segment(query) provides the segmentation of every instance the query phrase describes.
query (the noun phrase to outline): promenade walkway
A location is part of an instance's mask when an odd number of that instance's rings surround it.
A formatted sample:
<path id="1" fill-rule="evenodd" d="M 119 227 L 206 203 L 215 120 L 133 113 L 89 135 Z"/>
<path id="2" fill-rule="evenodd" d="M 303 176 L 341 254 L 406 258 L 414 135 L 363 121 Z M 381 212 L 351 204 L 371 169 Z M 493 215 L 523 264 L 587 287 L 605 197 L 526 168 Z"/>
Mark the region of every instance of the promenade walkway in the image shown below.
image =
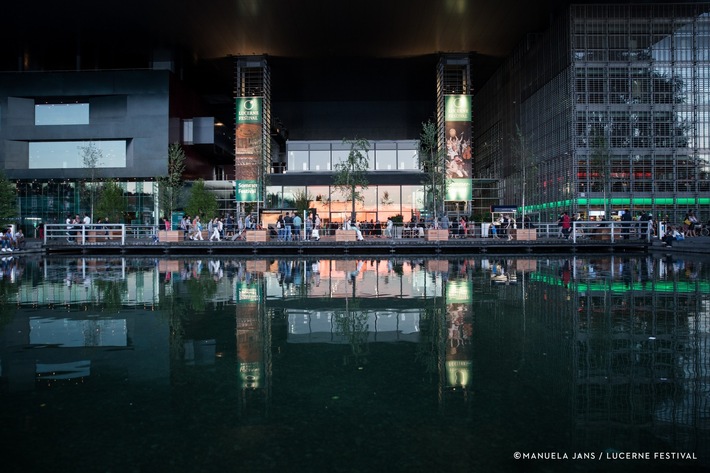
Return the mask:
<path id="1" fill-rule="evenodd" d="M 329 255 L 333 256 L 353 254 L 418 254 L 433 255 L 499 253 L 519 254 L 532 253 L 582 253 L 647 252 L 653 240 L 639 231 L 625 239 L 621 235 L 621 228 L 612 226 L 604 228 L 588 226 L 567 238 L 558 237 L 556 228 L 552 231 L 536 230 L 529 239 L 521 230 L 516 235 L 516 239 L 481 237 L 481 233 L 464 236 L 443 231 L 442 240 L 428 240 L 436 231 L 424 237 L 404 237 L 402 232 L 396 232 L 393 238 L 366 235 L 364 240 L 356 241 L 354 236 L 349 240 L 332 235 L 324 235 L 318 240 L 281 241 L 270 237 L 267 231 L 257 235 L 258 230 L 245 239 L 210 241 L 206 238 L 200 241 L 184 240 L 181 232 L 175 231 L 170 234 L 158 231 L 157 227 L 133 227 L 119 224 L 76 226 L 69 228 L 64 224 L 46 225 L 41 249 L 50 254 L 177 254 L 192 255 L 213 254 L 236 255 Z"/>

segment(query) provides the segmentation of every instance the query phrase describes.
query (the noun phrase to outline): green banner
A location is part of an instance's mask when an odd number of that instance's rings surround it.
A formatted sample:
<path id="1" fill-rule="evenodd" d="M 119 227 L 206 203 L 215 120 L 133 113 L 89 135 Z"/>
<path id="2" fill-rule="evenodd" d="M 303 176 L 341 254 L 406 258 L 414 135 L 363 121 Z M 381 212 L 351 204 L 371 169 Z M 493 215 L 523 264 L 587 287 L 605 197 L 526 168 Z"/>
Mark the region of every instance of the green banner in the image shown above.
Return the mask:
<path id="1" fill-rule="evenodd" d="M 261 201 L 260 189 L 256 180 L 236 180 L 235 183 L 236 189 L 235 187 L 236 202 L 256 202 Z"/>
<path id="2" fill-rule="evenodd" d="M 250 123 L 255 124 L 262 124 L 262 97 L 238 97 L 236 100 L 236 124 L 243 124 Z"/>
<path id="3" fill-rule="evenodd" d="M 470 201 L 472 198 L 472 179 L 452 179 L 447 183 L 446 198 L 447 201 Z"/>
<path id="4" fill-rule="evenodd" d="M 445 95 L 445 121 L 466 122 L 470 122 L 472 119 L 471 104 L 471 95 Z"/>
<path id="5" fill-rule="evenodd" d="M 251 186 L 252 183 L 258 181 L 263 165 L 262 158 L 264 142 L 262 123 L 262 97 L 238 97 L 236 99 L 235 178 L 238 183 L 245 183 L 241 186 L 237 183 L 237 194 L 236 201 L 241 202 L 253 202 L 259 200 L 259 196 L 246 190 L 251 187 L 256 190 L 257 186 Z M 243 198 L 239 196 L 242 191 Z"/>
<path id="6" fill-rule="evenodd" d="M 472 130 L 471 125 L 472 111 L 471 113 L 472 103 L 470 95 L 445 95 L 445 102 L 445 141 L 447 157 L 446 162 L 446 178 L 454 182 L 449 184 L 446 199 L 450 201 L 472 201 L 472 155 L 471 144 Z"/>

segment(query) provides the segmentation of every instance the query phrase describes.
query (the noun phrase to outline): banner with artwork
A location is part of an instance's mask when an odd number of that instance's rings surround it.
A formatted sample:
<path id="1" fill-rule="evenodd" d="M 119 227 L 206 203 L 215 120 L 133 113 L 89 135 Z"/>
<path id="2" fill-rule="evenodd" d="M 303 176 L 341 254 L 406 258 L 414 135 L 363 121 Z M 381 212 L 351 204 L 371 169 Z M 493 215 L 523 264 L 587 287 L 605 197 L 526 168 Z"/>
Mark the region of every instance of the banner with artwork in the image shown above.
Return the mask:
<path id="1" fill-rule="evenodd" d="M 446 175 L 448 182 L 446 200 L 451 201 L 472 200 L 471 186 L 472 171 L 471 132 L 471 122 L 472 116 L 470 95 L 445 95 L 445 143 L 447 156 L 446 161 Z"/>
<path id="2" fill-rule="evenodd" d="M 258 189 L 259 174 L 262 163 L 261 157 L 262 149 L 262 97 L 237 97 L 236 102 L 236 146 L 235 155 L 236 197 L 237 202 L 252 202 L 260 200 Z M 245 192 L 248 188 L 252 191 Z"/>

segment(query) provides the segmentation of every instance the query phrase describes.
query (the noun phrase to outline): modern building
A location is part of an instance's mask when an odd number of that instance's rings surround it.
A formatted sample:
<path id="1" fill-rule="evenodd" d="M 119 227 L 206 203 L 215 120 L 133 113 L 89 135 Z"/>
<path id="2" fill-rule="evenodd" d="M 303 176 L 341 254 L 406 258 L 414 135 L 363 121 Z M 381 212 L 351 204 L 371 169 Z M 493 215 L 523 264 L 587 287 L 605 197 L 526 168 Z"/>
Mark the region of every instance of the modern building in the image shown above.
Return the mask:
<path id="1" fill-rule="evenodd" d="M 579 212 L 584 217 L 614 217 L 627 208 L 635 215 L 645 211 L 680 223 L 688 210 L 699 211 L 704 222 L 710 215 L 710 8 L 707 3 L 667 4 L 572 5 L 544 34 L 529 34 L 474 98 L 474 150 L 476 154 L 474 174 L 480 178 L 500 179 L 502 201 L 524 206 L 543 221 L 554 221 L 561 211 Z"/>
<path id="2" fill-rule="evenodd" d="M 0 162 L 5 175 L 17 183 L 18 205 L 22 224 L 27 228 L 38 222 L 62 222 L 67 215 L 89 213 L 91 188 L 96 182 L 111 179 L 118 181 L 125 191 L 128 212 L 125 218 L 126 223 L 152 224 L 159 219 L 154 178 L 167 174 L 167 148 L 170 143 L 184 143 L 190 157 L 186 175 L 212 178 L 212 174 L 206 174 L 201 168 L 217 169 L 226 162 L 232 163 L 231 152 L 219 150 L 214 117 L 204 115 L 207 108 L 188 92 L 172 72 L 158 68 L 143 70 L 0 73 L 0 142 Z M 92 163 L 84 158 L 92 147 L 99 159 Z"/>
<path id="3" fill-rule="evenodd" d="M 306 195 L 325 221 L 341 222 L 349 205 L 333 184 L 334 171 L 350 150 L 344 139 L 368 139 L 368 186 L 356 208 L 357 220 L 382 221 L 400 214 L 404 220 L 429 216 L 434 209 L 457 216 L 487 218 L 492 205 L 516 206 L 546 222 L 564 210 L 590 217 L 614 217 L 622 210 L 647 211 L 679 221 L 688 209 L 697 210 L 703 220 L 709 218 L 709 134 L 710 21 L 707 3 L 574 5 L 555 0 L 538 9 L 519 1 L 519 15 L 505 15 L 511 29 L 495 28 L 480 18 L 501 18 L 491 2 L 482 2 L 478 12 L 465 2 L 441 8 L 419 2 L 436 20 L 419 30 L 402 27 L 401 35 L 382 27 L 352 43 L 342 27 L 335 30 L 322 17 L 343 13 L 338 9 L 310 17 L 306 11 L 286 9 L 304 24 L 304 36 L 284 35 L 291 24 L 264 9 L 245 12 L 230 5 L 210 18 L 225 40 L 216 42 L 184 24 L 190 45 L 168 33 L 158 42 L 154 29 L 142 27 L 129 39 L 122 25 L 131 16 L 122 10 L 106 28 L 114 34 L 102 36 L 83 24 L 48 42 L 52 28 L 41 30 L 38 21 L 36 35 L 8 34 L 0 60 L 0 169 L 17 184 L 20 220 L 29 235 L 35 222 L 52 222 L 91 210 L 87 198 L 96 180 L 116 179 L 124 189 L 128 203 L 127 223 L 155 224 L 161 216 L 155 179 L 167 172 L 168 145 L 181 142 L 188 156 L 185 180 L 203 179 L 218 196 L 221 214 L 258 210 L 267 224 L 281 212 L 295 210 L 297 196 Z M 434 182 L 418 146 L 423 122 L 435 124 L 445 180 Z M 242 37 L 255 19 L 272 22 L 274 35 Z M 104 158 L 95 168 L 82 162 L 82 148 L 96 145 Z M 316 42 L 308 26 L 325 25 L 332 39 L 328 46 Z M 58 24 L 73 12 L 56 11 Z M 418 16 L 408 10 L 400 14 L 413 22 Z M 92 12 L 80 11 L 77 16 L 88 20 Z M 343 22 L 358 22 L 359 12 Z M 244 28 L 223 28 L 233 22 Z"/>

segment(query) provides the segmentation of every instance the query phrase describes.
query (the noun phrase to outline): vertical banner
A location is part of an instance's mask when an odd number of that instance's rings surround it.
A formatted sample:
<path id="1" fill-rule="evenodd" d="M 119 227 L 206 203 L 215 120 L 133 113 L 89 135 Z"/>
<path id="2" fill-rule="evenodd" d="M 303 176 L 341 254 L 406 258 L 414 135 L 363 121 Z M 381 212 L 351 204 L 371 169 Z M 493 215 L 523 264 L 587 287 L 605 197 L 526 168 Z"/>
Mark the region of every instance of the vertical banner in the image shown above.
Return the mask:
<path id="1" fill-rule="evenodd" d="M 445 95 L 445 138 L 447 157 L 446 175 L 448 180 L 446 201 L 472 201 L 472 163 L 471 140 L 471 124 L 472 116 L 470 95 Z"/>
<path id="2" fill-rule="evenodd" d="M 236 202 L 255 202 L 261 200 L 260 190 L 258 185 L 260 168 L 263 164 L 261 159 L 262 147 L 262 97 L 237 97 L 236 102 L 236 147 L 235 154 Z"/>

